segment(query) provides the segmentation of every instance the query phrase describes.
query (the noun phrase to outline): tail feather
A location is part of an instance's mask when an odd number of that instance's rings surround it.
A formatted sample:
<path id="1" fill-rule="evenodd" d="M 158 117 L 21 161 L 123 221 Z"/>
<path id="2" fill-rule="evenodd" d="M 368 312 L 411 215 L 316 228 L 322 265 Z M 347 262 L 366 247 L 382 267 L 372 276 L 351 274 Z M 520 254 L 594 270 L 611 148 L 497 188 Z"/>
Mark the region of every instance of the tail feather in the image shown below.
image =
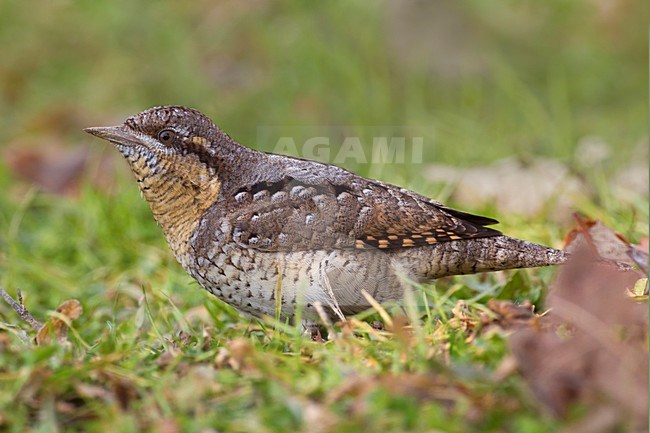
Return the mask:
<path id="1" fill-rule="evenodd" d="M 496 265 L 503 268 L 500 269 L 538 267 L 562 264 L 566 262 L 568 258 L 568 254 L 564 251 L 525 241 L 505 236 L 500 236 L 494 240 L 492 248 L 496 249 Z"/>
<path id="2" fill-rule="evenodd" d="M 563 251 L 502 235 L 493 237 L 465 240 L 454 242 L 441 243 L 430 249 L 432 257 L 424 273 L 426 279 L 433 279 L 445 276 L 494 271 L 510 269 L 538 267 L 562 264 L 568 259 L 568 254 Z"/>

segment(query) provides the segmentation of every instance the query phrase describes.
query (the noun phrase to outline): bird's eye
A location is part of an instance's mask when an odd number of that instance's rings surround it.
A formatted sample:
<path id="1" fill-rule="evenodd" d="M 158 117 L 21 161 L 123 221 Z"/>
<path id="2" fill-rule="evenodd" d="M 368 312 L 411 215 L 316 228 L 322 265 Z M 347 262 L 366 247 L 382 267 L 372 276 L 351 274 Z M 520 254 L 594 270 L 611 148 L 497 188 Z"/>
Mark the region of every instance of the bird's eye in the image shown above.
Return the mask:
<path id="1" fill-rule="evenodd" d="M 175 136 L 175 131 L 174 131 L 170 129 L 163 129 L 165 130 L 161 130 L 158 134 L 158 140 L 164 144 L 168 144 L 172 142 Z"/>

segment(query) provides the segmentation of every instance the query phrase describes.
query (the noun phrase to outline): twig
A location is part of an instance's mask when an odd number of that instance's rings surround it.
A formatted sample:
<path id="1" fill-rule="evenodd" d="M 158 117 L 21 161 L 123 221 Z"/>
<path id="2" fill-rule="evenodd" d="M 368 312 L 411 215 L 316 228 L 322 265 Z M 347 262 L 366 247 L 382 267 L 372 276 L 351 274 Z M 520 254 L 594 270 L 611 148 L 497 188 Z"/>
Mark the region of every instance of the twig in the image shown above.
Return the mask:
<path id="1" fill-rule="evenodd" d="M 24 305 L 22 295 L 20 290 L 17 291 L 18 303 L 0 286 L 0 294 L 7 304 L 12 307 L 20 317 L 22 319 L 31 325 L 35 330 L 39 330 L 42 326 L 40 322 L 33 317 Z"/>

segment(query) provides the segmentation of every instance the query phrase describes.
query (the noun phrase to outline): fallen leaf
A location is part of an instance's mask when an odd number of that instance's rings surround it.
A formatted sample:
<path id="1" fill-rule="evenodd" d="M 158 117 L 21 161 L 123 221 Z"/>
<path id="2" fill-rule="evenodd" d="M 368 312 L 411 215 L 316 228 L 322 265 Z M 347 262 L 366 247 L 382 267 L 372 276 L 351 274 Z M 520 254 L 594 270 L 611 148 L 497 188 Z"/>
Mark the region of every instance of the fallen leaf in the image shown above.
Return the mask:
<path id="1" fill-rule="evenodd" d="M 449 324 L 452 328 L 461 330 L 466 333 L 470 333 L 480 324 L 480 320 L 477 314 L 473 311 L 470 308 L 464 300 L 459 300 L 452 309 L 452 316 L 449 320 Z"/>
<path id="2" fill-rule="evenodd" d="M 43 136 L 38 141 L 47 142 L 48 146 L 36 145 L 29 142 L 10 145 L 3 153 L 4 159 L 9 170 L 19 179 L 37 185 L 47 192 L 60 195 L 77 196 L 81 189 L 82 184 L 87 181 L 95 186 L 107 191 L 112 191 L 114 183 L 114 162 L 116 158 L 109 153 L 88 147 L 69 147 L 59 143 L 60 139 Z"/>
<path id="3" fill-rule="evenodd" d="M 87 151 L 80 149 L 72 151 L 65 151 L 61 148 L 56 151 L 33 148 L 11 148 L 5 152 L 5 160 L 9 169 L 21 179 L 34 183 L 42 187 L 45 191 L 58 194 L 75 194 L 78 189 L 77 183 L 83 173 L 84 168 L 87 158 Z"/>
<path id="4" fill-rule="evenodd" d="M 460 329 L 469 335 L 468 341 L 471 341 L 476 335 L 484 333 L 486 330 L 491 329 L 496 326 L 504 330 L 521 327 L 539 327 L 539 322 L 540 316 L 534 312 L 534 305 L 528 300 L 518 304 L 508 300 L 491 299 L 486 306 L 488 311 L 469 307 L 464 301 L 460 300 L 452 310 L 453 317 L 449 321 L 449 325 L 453 328 Z"/>
<path id="5" fill-rule="evenodd" d="M 639 304 L 625 296 L 625 291 L 639 279 L 639 272 L 634 270 L 621 270 L 615 263 L 603 261 L 587 243 L 583 242 L 562 270 L 547 299 L 550 313 L 541 319 L 544 326 L 540 328 L 522 328 L 510 337 L 510 345 L 520 370 L 539 400 L 558 416 L 564 417 L 572 405 L 578 403 L 588 412 L 584 419 L 592 418 L 604 410 L 616 414 L 615 423 L 625 425 L 633 429 L 647 429 L 648 391 L 648 304 Z M 601 424 L 589 426 L 591 432 L 611 431 L 612 420 L 604 417 Z M 601 238 L 596 237 L 594 247 L 601 252 Z"/>
<path id="6" fill-rule="evenodd" d="M 173 347 L 169 347 L 166 351 L 159 356 L 154 362 L 154 364 L 161 368 L 165 369 L 166 368 L 173 364 L 174 360 L 178 358 L 181 353 L 179 349 Z"/>
<path id="7" fill-rule="evenodd" d="M 527 300 L 521 303 L 517 304 L 511 301 L 494 299 L 488 300 L 487 307 L 497 317 L 489 318 L 484 315 L 481 316 L 483 325 L 494 324 L 498 325 L 504 329 L 514 328 L 524 326 L 537 327 L 540 316 L 534 312 L 534 306 L 531 302 Z"/>
<path id="8" fill-rule="evenodd" d="M 37 345 L 47 344 L 51 342 L 52 335 L 54 336 L 60 344 L 64 344 L 67 340 L 67 332 L 71 321 L 80 317 L 83 311 L 81 304 L 75 299 L 64 301 L 56 310 L 56 314 L 53 314 L 50 318 L 38 331 L 35 339 Z"/>
<path id="9" fill-rule="evenodd" d="M 608 260 L 635 268 L 640 266 L 647 276 L 647 267 L 648 253 L 641 248 L 633 245 L 626 240 L 624 236 L 616 232 L 599 221 L 584 218 L 577 214 L 573 214 L 577 222 L 577 227 L 571 230 L 565 238 L 565 250 L 570 253 L 580 250 L 586 244 L 591 251 L 591 253 L 605 260 Z"/>
<path id="10" fill-rule="evenodd" d="M 217 367 L 222 368 L 227 366 L 237 371 L 247 367 L 248 359 L 254 354 L 254 350 L 250 343 L 244 339 L 236 339 L 228 342 L 226 347 L 221 347 L 215 358 L 214 362 Z"/>

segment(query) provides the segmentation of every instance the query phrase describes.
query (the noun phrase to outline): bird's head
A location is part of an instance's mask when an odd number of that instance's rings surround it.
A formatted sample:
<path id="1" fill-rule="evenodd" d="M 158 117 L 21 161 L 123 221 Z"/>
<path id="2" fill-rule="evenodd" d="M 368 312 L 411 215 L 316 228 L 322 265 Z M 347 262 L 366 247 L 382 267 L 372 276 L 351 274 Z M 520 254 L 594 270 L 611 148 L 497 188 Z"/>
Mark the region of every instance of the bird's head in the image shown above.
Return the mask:
<path id="1" fill-rule="evenodd" d="M 86 128 L 85 131 L 100 138 L 110 141 L 131 163 L 136 162 L 144 163 L 152 170 L 158 170 L 172 161 L 176 163 L 193 165 L 198 162 L 208 166 L 212 165 L 213 155 L 216 143 L 224 133 L 217 128 L 209 118 L 196 110 L 179 106 L 164 106 L 149 109 L 127 119 L 122 125 L 106 127 L 98 127 Z M 163 167 L 170 171 L 173 167 Z M 181 160 L 176 157 L 186 157 Z"/>
<path id="2" fill-rule="evenodd" d="M 144 198 L 148 201 L 156 219 L 161 226 L 171 244 L 177 244 L 189 236 L 194 222 L 198 222 L 204 211 L 215 202 L 221 189 L 220 168 L 223 164 L 223 152 L 232 154 L 244 150 L 217 127 L 208 117 L 193 109 L 177 106 L 164 106 L 152 108 L 129 118 L 120 126 L 85 128 L 86 132 L 111 142 L 127 160 L 135 176 Z"/>

